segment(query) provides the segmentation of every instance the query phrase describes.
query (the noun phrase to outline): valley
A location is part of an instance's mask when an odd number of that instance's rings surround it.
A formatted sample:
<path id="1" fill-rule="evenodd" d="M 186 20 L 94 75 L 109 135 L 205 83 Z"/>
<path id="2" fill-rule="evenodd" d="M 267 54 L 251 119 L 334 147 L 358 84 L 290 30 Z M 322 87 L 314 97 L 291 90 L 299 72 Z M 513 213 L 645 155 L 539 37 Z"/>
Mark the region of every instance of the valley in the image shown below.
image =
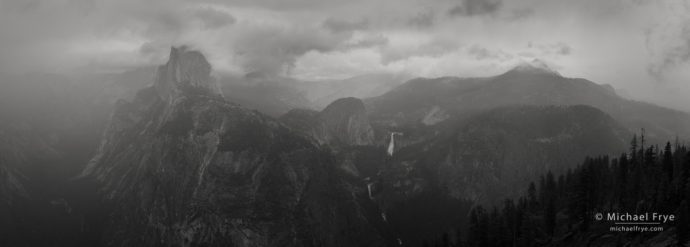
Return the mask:
<path id="1" fill-rule="evenodd" d="M 419 246 L 449 234 L 458 234 L 450 244 L 466 238 L 475 228 L 479 207 L 491 208 L 529 193 L 528 186 L 548 173 L 562 176 L 579 170 L 585 158 L 603 155 L 615 157 L 627 151 L 632 136 L 643 128 L 647 147 L 676 138 L 684 140 L 690 136 L 690 114 L 620 97 L 609 88 L 583 79 L 566 78 L 542 67 L 524 64 L 497 76 L 482 78 L 417 78 L 406 81 L 369 95 L 341 88 L 337 93 L 329 91 L 310 99 L 324 99 L 333 95 L 340 97 L 320 108 L 307 102 L 300 93 L 286 94 L 282 90 L 298 92 L 302 82 L 286 82 L 281 90 L 259 85 L 232 85 L 211 75 L 213 68 L 202 53 L 186 47 L 171 47 L 168 62 L 154 69 L 115 75 L 90 89 L 75 85 L 75 91 L 45 93 L 46 103 L 35 103 L 36 99 L 4 97 L 0 153 L 0 196 L 4 221 L 0 228 L 14 233 L 0 240 L 10 246 L 42 246 L 52 242 L 60 246 Z M 22 84 L 5 84 L 1 86 L 23 91 Z M 93 98 L 73 97 L 86 94 L 76 90 L 91 90 Z M 246 80 L 269 80 L 255 74 Z M 542 213 L 534 207 L 534 218 Z M 111 88 L 120 88 L 114 96 Z"/>

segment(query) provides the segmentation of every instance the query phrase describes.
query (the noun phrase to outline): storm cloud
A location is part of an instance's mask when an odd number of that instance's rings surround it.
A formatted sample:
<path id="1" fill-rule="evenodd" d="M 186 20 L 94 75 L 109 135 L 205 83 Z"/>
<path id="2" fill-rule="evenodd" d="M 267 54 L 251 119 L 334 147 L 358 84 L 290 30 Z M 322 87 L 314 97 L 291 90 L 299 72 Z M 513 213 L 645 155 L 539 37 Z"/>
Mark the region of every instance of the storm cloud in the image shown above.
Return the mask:
<path id="1" fill-rule="evenodd" d="M 214 29 L 224 27 L 228 25 L 235 24 L 236 20 L 233 16 L 227 13 L 211 8 L 203 8 L 195 11 L 195 16 L 201 20 L 206 28 Z"/>
<path id="2" fill-rule="evenodd" d="M 502 5 L 502 0 L 462 0 L 460 4 L 455 6 L 448 11 L 448 14 L 452 16 L 468 16 L 483 15 L 492 14 L 498 11 Z"/>
<path id="3" fill-rule="evenodd" d="M 647 69 L 649 74 L 660 81 L 665 81 L 669 78 L 666 77 L 667 73 L 680 69 L 687 69 L 690 61 L 690 17 L 686 16 L 677 16 L 666 19 L 663 23 L 658 24 L 655 28 L 648 29 L 646 33 L 646 47 L 652 58 Z M 684 7 L 690 9 L 686 4 Z"/>
<path id="4" fill-rule="evenodd" d="M 337 19 L 330 18 L 324 21 L 323 26 L 327 29 L 333 32 L 346 32 L 358 30 L 363 30 L 368 28 L 369 24 L 368 20 L 364 19 L 356 21 L 341 20 Z"/>
<path id="5" fill-rule="evenodd" d="M 591 0 L 574 1 L 566 0 L 432 0 L 428 1 L 412 0 L 341 1 L 337 0 L 198 0 L 194 1 L 178 0 L 0 0 L 0 71 L 15 73 L 40 72 L 79 73 L 99 71 L 122 71 L 164 62 L 171 45 L 186 45 L 203 51 L 218 72 L 243 74 L 256 71 L 285 75 L 307 80 L 317 78 L 341 78 L 367 73 L 403 73 L 418 76 L 482 76 L 502 73 L 518 61 L 538 58 L 558 67 L 562 75 L 586 78 L 596 82 L 609 84 L 637 98 L 671 106 L 690 105 L 685 95 L 690 94 L 690 19 L 690 7 L 687 1 Z"/>
<path id="6" fill-rule="evenodd" d="M 273 74 L 288 74 L 297 59 L 306 53 L 311 51 L 322 52 L 322 53 L 332 51 L 338 48 L 343 42 L 349 38 L 349 34 L 343 34 L 339 33 L 335 34 L 323 30 L 312 28 L 300 28 L 296 27 L 292 28 L 269 27 L 265 28 L 257 28 L 247 29 L 242 32 L 234 42 L 233 49 L 238 60 L 243 68 L 247 72 L 259 72 Z"/>

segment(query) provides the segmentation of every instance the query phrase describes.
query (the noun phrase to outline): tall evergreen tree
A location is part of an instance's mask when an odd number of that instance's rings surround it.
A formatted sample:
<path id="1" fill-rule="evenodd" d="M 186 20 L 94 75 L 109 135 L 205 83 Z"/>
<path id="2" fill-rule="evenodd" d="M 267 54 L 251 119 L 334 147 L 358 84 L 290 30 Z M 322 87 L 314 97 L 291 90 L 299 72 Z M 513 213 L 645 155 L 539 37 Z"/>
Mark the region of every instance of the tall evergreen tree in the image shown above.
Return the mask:
<path id="1" fill-rule="evenodd" d="M 632 139 L 630 143 L 630 151 L 631 159 L 634 164 L 636 160 L 637 162 L 637 153 L 638 143 L 637 136 L 638 135 L 634 134 Z"/>
<path id="2" fill-rule="evenodd" d="M 628 186 L 628 171 L 629 167 L 627 155 L 626 154 L 622 154 L 618 161 L 617 181 L 618 183 L 617 190 L 618 202 L 618 207 L 620 208 L 627 202 Z"/>
<path id="3" fill-rule="evenodd" d="M 673 153 L 670 142 L 667 142 L 665 147 L 664 150 L 662 163 L 664 172 L 667 174 L 667 179 L 671 181 L 674 177 L 674 163 L 673 165 L 674 160 Z"/>
<path id="4" fill-rule="evenodd" d="M 470 246 L 483 247 L 488 247 L 488 217 L 486 211 L 480 205 L 471 210 L 470 215 L 470 223 L 469 230 L 470 238 L 468 239 Z"/>
<path id="5" fill-rule="evenodd" d="M 678 246 L 684 246 L 690 239 L 690 209 L 687 201 L 683 201 L 678 209 L 677 213 L 678 221 L 676 225 L 676 235 L 678 242 Z"/>
<path id="6" fill-rule="evenodd" d="M 556 204 L 555 206 L 556 200 L 556 185 L 553 174 L 549 171 L 546 176 L 545 180 L 545 184 L 543 189 L 544 193 L 544 200 L 543 205 L 545 206 L 544 210 L 545 218 L 544 216 L 546 233 L 551 237 L 553 236 L 555 227 L 556 215 Z"/>
<path id="7" fill-rule="evenodd" d="M 528 199 L 527 197 L 528 203 L 528 208 L 531 209 L 535 208 L 537 204 L 537 196 L 536 187 L 534 183 L 532 181 L 529 185 L 528 190 Z"/>
<path id="8" fill-rule="evenodd" d="M 449 233 L 444 233 L 442 237 L 442 239 L 441 243 L 443 247 L 451 247 L 450 242 L 450 238 L 448 234 Z"/>

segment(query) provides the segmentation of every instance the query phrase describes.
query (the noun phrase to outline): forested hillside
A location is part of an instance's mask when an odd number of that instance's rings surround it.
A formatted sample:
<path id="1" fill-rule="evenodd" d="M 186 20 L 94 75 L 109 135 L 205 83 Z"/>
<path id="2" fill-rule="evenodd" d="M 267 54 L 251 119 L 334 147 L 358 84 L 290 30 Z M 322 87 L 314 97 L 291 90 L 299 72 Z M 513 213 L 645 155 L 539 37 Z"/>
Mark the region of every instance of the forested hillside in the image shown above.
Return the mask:
<path id="1" fill-rule="evenodd" d="M 476 206 L 470 213 L 468 227 L 457 230 L 450 230 L 434 239 L 427 241 L 426 246 L 584 246 L 592 245 L 605 246 L 643 246 L 686 246 L 690 237 L 690 214 L 688 205 L 690 198 L 690 153 L 687 147 L 677 142 L 667 142 L 665 146 L 645 145 L 644 134 L 633 138 L 628 152 L 616 157 L 603 156 L 586 158 L 577 168 L 557 175 L 550 172 L 544 175 L 537 181 L 530 184 L 525 195 L 517 199 L 507 199 L 501 204 L 488 209 L 482 206 Z M 675 215 L 675 221 L 659 224 L 664 229 L 656 232 L 617 232 L 609 230 L 613 222 L 598 219 L 596 214 L 601 213 L 605 215 L 610 212 L 635 214 L 654 213 Z"/>

